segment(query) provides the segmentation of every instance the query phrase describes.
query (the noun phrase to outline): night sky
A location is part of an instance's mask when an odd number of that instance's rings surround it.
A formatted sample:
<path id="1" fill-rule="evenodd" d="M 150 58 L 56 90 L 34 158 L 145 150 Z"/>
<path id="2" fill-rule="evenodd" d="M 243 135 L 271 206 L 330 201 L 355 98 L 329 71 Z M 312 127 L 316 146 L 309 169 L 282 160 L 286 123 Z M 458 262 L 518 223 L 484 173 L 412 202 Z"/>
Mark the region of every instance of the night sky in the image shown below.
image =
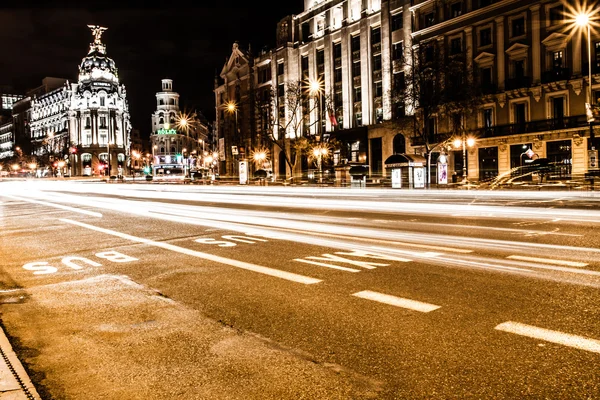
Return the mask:
<path id="1" fill-rule="evenodd" d="M 126 86 L 133 128 L 139 129 L 143 137 L 149 137 L 151 115 L 156 108 L 155 92 L 160 91 L 162 78 L 173 78 L 173 87 L 180 95 L 181 108 L 187 110 L 196 109 L 202 112 L 211 122 L 214 118 L 214 75 L 222 69 L 226 58 L 230 55 L 233 42 L 238 41 L 244 50 L 250 44 L 255 55 L 262 47 L 274 47 L 277 22 L 286 15 L 302 13 L 304 0 L 281 1 L 275 9 L 270 0 L 242 1 L 219 1 L 212 7 L 208 1 L 183 2 L 163 0 L 159 4 L 173 4 L 165 7 L 144 6 L 142 2 L 96 2 L 92 1 L 32 2 L 16 0 L 12 6 L 0 5 L 0 85 L 7 85 L 23 92 L 41 85 L 41 80 L 46 76 L 66 78 L 73 82 L 77 80 L 78 66 L 93 40 L 88 24 L 102 25 L 108 28 L 101 38 L 107 47 L 107 54 L 116 62 L 121 83 Z"/>

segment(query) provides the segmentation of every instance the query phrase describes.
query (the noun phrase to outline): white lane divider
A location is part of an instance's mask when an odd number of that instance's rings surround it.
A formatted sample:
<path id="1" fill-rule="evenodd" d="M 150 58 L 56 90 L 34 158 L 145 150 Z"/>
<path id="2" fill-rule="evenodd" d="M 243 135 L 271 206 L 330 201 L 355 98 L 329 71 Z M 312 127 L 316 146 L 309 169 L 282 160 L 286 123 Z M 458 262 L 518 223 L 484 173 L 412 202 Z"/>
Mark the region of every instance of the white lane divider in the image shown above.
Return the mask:
<path id="1" fill-rule="evenodd" d="M 232 266 L 238 268 L 260 273 L 276 277 L 303 284 L 313 284 L 321 282 L 321 280 L 314 278 L 275 269 L 218 256 L 189 249 L 173 245 L 168 243 L 158 242 L 152 240 L 134 236 L 108 229 L 99 227 L 68 219 L 60 219 L 61 221 L 99 232 L 118 237 L 135 242 L 161 248 L 180 253 Z"/>
<path id="2" fill-rule="evenodd" d="M 428 313 L 442 307 L 440 306 L 404 298 L 402 298 L 377 292 L 367 290 L 359 292 L 353 294 L 353 296 L 378 302 L 394 306 L 408 309 L 421 312 Z"/>
<path id="3" fill-rule="evenodd" d="M 2 196 L 26 202 L 38 204 L 46 206 L 53 207 L 65 210 L 79 213 L 91 216 L 98 217 L 102 217 L 101 213 L 80 209 L 59 204 L 36 200 L 9 195 L 3 194 Z"/>
<path id="4" fill-rule="evenodd" d="M 323 263 L 315 261 L 308 260 L 302 259 L 294 259 L 293 261 L 316 265 L 326 267 L 328 268 L 340 270 L 348 272 L 360 272 L 360 270 L 336 265 Z"/>
<path id="5" fill-rule="evenodd" d="M 506 258 L 515 260 L 526 261 L 536 262 L 554 265 L 559 265 L 573 267 L 584 267 L 588 265 L 587 263 L 562 260 L 550 259 L 533 257 L 516 255 L 511 255 L 506 257 Z"/>
<path id="6" fill-rule="evenodd" d="M 508 321 L 500 324 L 494 328 L 497 330 L 502 331 L 545 341 L 596 353 L 600 353 L 600 340 L 591 339 L 581 336 L 541 328 L 534 326 L 511 321 Z"/>

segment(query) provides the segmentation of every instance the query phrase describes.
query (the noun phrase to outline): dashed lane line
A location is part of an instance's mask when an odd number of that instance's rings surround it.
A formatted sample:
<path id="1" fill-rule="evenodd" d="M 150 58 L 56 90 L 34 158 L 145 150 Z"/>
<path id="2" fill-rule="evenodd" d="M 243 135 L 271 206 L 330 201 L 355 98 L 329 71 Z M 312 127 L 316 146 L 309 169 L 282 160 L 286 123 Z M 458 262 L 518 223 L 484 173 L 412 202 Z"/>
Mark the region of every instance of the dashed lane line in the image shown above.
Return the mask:
<path id="1" fill-rule="evenodd" d="M 509 321 L 500 324 L 495 327 L 496 330 L 515 334 L 545 341 L 600 354 L 600 340 L 592 339 L 580 336 L 542 328 L 517 322 Z"/>
<path id="2" fill-rule="evenodd" d="M 359 292 L 353 294 L 353 296 L 378 302 L 394 306 L 412 310 L 427 313 L 442 307 L 440 306 L 395 296 L 372 291 L 367 290 Z"/>
<path id="3" fill-rule="evenodd" d="M 506 258 L 515 260 L 536 262 L 548 264 L 565 266 L 574 267 L 587 267 L 588 263 L 563 260 L 550 259 L 534 257 L 515 255 L 511 255 L 506 257 Z"/>
<path id="4" fill-rule="evenodd" d="M 60 219 L 60 221 L 110 235 L 118 237 L 135 242 L 144 244 L 208 260 L 242 269 L 264 274 L 299 283 L 306 284 L 313 284 L 321 282 L 322 280 L 293 273 L 231 259 L 197 251 L 186 248 L 173 245 L 168 243 L 158 242 L 148 239 L 138 237 L 108 229 L 99 227 L 68 219 Z"/>

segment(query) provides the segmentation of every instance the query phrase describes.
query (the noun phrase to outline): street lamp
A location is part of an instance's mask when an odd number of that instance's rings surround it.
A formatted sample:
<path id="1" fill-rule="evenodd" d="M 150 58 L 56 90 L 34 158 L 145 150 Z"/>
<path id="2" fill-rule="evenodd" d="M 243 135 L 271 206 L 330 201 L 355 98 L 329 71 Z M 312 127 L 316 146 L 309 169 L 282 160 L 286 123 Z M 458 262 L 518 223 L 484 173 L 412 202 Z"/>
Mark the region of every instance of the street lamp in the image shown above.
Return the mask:
<path id="1" fill-rule="evenodd" d="M 318 103 L 318 121 L 317 140 L 319 140 L 323 133 L 322 126 L 322 104 L 323 84 L 321 80 L 312 78 L 309 81 L 309 94 L 314 97 L 317 97 Z"/>
<path id="2" fill-rule="evenodd" d="M 319 171 L 319 183 L 322 183 L 322 158 L 327 157 L 329 154 L 329 149 L 326 145 L 320 144 L 318 145 L 313 147 L 312 152 L 313 157 L 317 158 L 317 163 Z"/>
<path id="3" fill-rule="evenodd" d="M 463 139 L 458 138 L 453 141 L 454 147 L 458 148 L 462 147 L 463 165 L 462 171 L 463 179 L 462 183 L 468 183 L 467 171 L 466 150 L 466 146 L 470 147 L 474 146 L 475 142 L 475 138 L 465 138 L 463 133 Z"/>

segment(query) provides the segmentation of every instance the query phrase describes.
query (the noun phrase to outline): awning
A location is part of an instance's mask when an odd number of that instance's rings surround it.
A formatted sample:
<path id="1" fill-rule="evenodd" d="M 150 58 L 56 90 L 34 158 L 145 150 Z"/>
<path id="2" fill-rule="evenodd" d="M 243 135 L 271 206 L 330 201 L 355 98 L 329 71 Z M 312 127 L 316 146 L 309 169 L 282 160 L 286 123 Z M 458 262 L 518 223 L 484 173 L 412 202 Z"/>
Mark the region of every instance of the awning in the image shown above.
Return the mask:
<path id="1" fill-rule="evenodd" d="M 392 155 L 386 159 L 384 163 L 387 168 L 414 167 L 418 167 L 425 166 L 427 162 L 424 156 L 413 154 L 407 154 L 403 153 L 401 154 L 396 154 Z"/>

